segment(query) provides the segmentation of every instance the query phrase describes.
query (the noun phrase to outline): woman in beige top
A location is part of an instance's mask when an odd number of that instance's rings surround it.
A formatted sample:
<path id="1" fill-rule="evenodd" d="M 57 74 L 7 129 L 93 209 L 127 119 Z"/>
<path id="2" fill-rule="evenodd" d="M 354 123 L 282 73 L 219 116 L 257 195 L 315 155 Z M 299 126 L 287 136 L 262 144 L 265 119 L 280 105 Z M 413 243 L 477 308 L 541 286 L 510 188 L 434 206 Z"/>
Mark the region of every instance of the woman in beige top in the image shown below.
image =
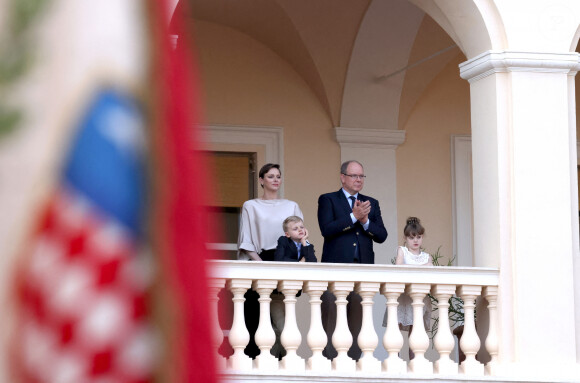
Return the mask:
<path id="1" fill-rule="evenodd" d="M 290 216 L 298 216 L 303 219 L 303 214 L 296 202 L 279 198 L 278 194 L 282 181 L 279 165 L 275 164 L 266 164 L 261 169 L 259 175 L 260 184 L 263 189 L 262 197 L 246 201 L 243 205 L 242 210 L 238 246 L 238 258 L 242 260 L 273 261 L 278 238 L 284 235 L 282 224 L 285 219 Z"/>
<path id="2" fill-rule="evenodd" d="M 278 194 L 282 181 L 280 165 L 268 163 L 261 168 L 259 174 L 259 181 L 263 191 L 262 197 L 246 201 L 243 205 L 242 210 L 238 243 L 238 258 L 242 260 L 265 261 L 273 261 L 278 238 L 284 235 L 283 222 L 288 216 L 297 216 L 303 219 L 303 214 L 296 202 L 284 199 L 280 199 Z M 259 311 L 258 294 L 250 289 L 245 295 L 244 313 L 248 330 L 250 334 L 250 340 L 245 350 L 246 354 L 253 358 L 261 352 L 255 343 L 254 336 L 259 324 Z M 272 354 L 280 359 L 286 353 L 280 342 L 280 335 L 284 325 L 284 311 L 283 295 L 276 290 L 271 294 L 271 316 L 273 328 L 276 335 L 276 341 L 271 350 Z"/>

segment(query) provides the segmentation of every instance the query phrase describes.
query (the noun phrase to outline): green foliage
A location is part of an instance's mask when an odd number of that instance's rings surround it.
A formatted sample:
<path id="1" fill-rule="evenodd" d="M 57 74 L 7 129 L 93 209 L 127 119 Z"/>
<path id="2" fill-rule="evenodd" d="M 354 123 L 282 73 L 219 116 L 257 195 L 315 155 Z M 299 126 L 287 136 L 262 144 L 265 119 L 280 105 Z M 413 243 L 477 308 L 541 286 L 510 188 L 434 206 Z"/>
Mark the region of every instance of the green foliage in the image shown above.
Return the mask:
<path id="1" fill-rule="evenodd" d="M 463 305 L 464 303 L 462 299 L 456 296 L 452 296 L 449 300 L 449 306 L 448 310 L 449 314 L 449 323 L 452 328 L 458 327 L 464 324 L 464 312 Z M 452 266 L 456 256 L 447 260 L 445 265 L 440 264 L 440 260 L 445 257 L 440 253 L 441 246 L 439 246 L 435 252 L 430 254 L 434 266 Z M 432 325 L 430 329 L 426 329 L 430 338 L 433 339 L 438 330 L 439 324 L 439 316 L 432 318 Z M 432 314 L 438 311 L 438 299 L 429 293 L 428 295 L 431 301 L 432 307 Z M 396 264 L 396 257 L 391 259 L 391 264 Z M 422 247 L 421 251 L 426 251 Z"/>
<path id="2" fill-rule="evenodd" d="M 449 321 L 451 328 L 460 327 L 464 322 L 464 316 L 463 305 L 464 303 L 462 299 L 456 296 L 451 296 L 449 300 L 449 306 L 448 310 L 449 314 Z M 439 323 L 439 316 L 432 318 L 432 324 L 431 328 L 427 331 L 429 338 L 433 339 L 438 331 Z M 432 304 L 432 314 L 438 310 L 438 301 L 432 294 L 428 294 Z"/>
<path id="3" fill-rule="evenodd" d="M 18 36 L 25 35 L 30 29 L 30 27 L 34 22 L 43 9 L 48 0 L 17 0 L 12 2 L 11 15 L 11 28 L 13 33 Z"/>
<path id="4" fill-rule="evenodd" d="M 34 49 L 33 45 L 34 39 L 32 31 L 34 26 L 49 0 L 13 0 L 6 3 L 6 30 L 0 31 L 0 76 L 0 113 L 0 138 L 14 131 L 22 120 L 22 112 L 16 107 L 7 103 L 10 99 L 10 95 L 17 83 L 29 70 L 33 66 Z"/>
<path id="5" fill-rule="evenodd" d="M 449 306 L 448 310 L 449 316 L 449 323 L 452 328 L 458 327 L 464 324 L 464 311 L 463 307 L 464 303 L 462 299 L 454 295 L 450 297 L 449 302 L 448 300 Z M 435 253 L 431 254 L 433 266 L 452 266 L 456 256 L 448 260 L 446 265 L 441 265 L 439 260 L 444 257 L 440 252 L 441 247 L 440 245 Z M 432 324 L 431 329 L 427 331 L 432 340 L 438 331 L 439 323 L 439 318 L 438 316 L 432 319 Z M 432 304 L 432 314 L 438 310 L 438 299 L 432 295 L 428 294 Z"/>
<path id="6" fill-rule="evenodd" d="M 440 253 L 441 246 L 439 246 L 436 252 L 432 254 L 431 253 L 432 262 L 434 266 L 452 266 L 454 261 L 456 257 L 454 256 L 453 258 L 449 259 L 448 260 L 446 265 L 441 265 L 439 262 L 440 259 L 445 257 Z"/>
<path id="7" fill-rule="evenodd" d="M 18 110 L 11 108 L 5 108 L 0 104 L 0 137 L 8 134 L 15 130 L 18 125 L 22 119 L 22 113 Z"/>

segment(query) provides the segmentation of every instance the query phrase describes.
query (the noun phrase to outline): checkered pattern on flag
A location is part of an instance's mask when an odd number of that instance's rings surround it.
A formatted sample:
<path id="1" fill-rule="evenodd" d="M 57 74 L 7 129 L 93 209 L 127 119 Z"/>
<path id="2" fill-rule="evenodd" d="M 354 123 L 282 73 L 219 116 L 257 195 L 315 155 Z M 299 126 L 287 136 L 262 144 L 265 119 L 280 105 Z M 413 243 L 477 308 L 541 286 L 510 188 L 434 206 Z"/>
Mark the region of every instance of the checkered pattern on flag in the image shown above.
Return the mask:
<path id="1" fill-rule="evenodd" d="M 143 226 L 146 202 L 145 184 L 143 123 L 139 109 L 131 98 L 111 90 L 103 90 L 95 95 L 80 123 L 66 160 L 60 185 L 48 205 L 26 257 L 25 267 L 19 276 L 18 290 L 20 305 L 19 327 L 15 358 L 18 374 L 25 382 L 146 382 L 151 380 L 154 358 L 155 339 L 148 321 L 148 301 L 146 293 L 150 282 L 143 246 Z"/>

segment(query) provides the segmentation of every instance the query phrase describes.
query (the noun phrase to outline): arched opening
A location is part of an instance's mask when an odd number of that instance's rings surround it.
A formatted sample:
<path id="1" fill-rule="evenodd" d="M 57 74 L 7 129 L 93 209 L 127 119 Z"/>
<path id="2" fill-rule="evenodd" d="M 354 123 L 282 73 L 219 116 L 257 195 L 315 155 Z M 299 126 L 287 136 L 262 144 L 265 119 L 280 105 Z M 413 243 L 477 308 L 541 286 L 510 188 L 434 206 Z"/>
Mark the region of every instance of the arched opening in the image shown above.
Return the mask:
<path id="1" fill-rule="evenodd" d="M 400 20 L 409 20 L 400 2 L 361 1 L 354 4 L 325 0 L 311 4 L 280 1 L 265 6 L 259 19 L 252 18 L 251 6 L 244 11 L 245 0 L 236 2 L 236 12 L 229 12 L 231 2 L 225 1 L 212 5 L 228 16 L 224 19 L 199 20 L 198 39 L 208 99 L 209 123 L 282 128 L 286 197 L 299 203 L 313 232 L 312 240 L 320 245 L 323 241 L 316 229 L 316 196 L 338 188 L 337 167 L 345 153 L 344 146 L 334 138 L 338 128 L 364 133 L 365 140 L 347 142 L 350 153 L 365 153 L 365 160 L 375 165 L 365 187 L 382 200 L 393 199 L 395 204 L 383 206 L 383 214 L 397 217 L 389 228 L 394 240 L 382 248 L 381 262 L 387 264 L 399 239 L 398 230 L 407 215 L 419 215 L 425 220 L 430 240 L 438 244 L 445 240 L 452 249 L 453 194 L 451 190 L 451 136 L 478 132 L 480 174 L 476 175 L 480 197 L 477 201 L 479 209 L 479 256 L 475 266 L 501 267 L 504 286 L 530 287 L 532 283 L 526 280 L 536 269 L 524 266 L 526 252 L 521 250 L 528 235 L 520 228 L 529 224 L 534 205 L 522 193 L 533 188 L 532 176 L 519 177 L 515 194 L 509 171 L 524 171 L 528 161 L 547 174 L 546 165 L 533 156 L 532 143 L 542 144 L 542 129 L 528 118 L 533 114 L 545 119 L 548 113 L 539 112 L 547 103 L 540 97 L 526 99 L 526 89 L 543 76 L 541 60 L 552 61 L 558 71 L 567 65 L 538 48 L 540 59 L 523 57 L 533 62 L 514 75 L 511 59 L 520 59 L 509 50 L 504 58 L 487 60 L 490 67 L 498 63 L 506 73 L 478 83 L 479 89 L 487 87 L 476 100 L 467 82 L 459 79 L 457 64 L 491 50 L 503 51 L 508 48 L 499 13 L 492 3 L 443 1 L 437 3 L 414 0 L 415 33 L 398 52 L 396 43 L 404 38 L 387 39 L 378 25 L 366 16 L 373 6 L 383 6 Z M 503 291 L 502 304 L 515 307 L 514 312 L 527 313 L 526 297 L 514 287 L 514 291 Z M 404 143 L 371 142 L 373 130 L 379 133 L 406 132 Z M 514 160 L 510 157 L 513 143 L 506 138 L 516 126 L 520 147 L 529 151 Z M 411 65 L 454 44 L 464 53 L 452 55 L 452 49 L 416 66 Z M 510 105 L 513 79 L 518 80 L 518 111 Z M 504 311 L 502 319 L 505 331 L 513 333 L 513 322 Z M 518 198 L 519 229 L 509 210 Z M 386 183 L 381 169 L 394 164 L 396 169 Z M 440 50 L 419 49 L 421 38 L 432 43 L 424 46 L 431 49 L 441 42 Z M 384 190 L 387 183 L 396 184 L 395 199 Z M 449 58 L 436 69 L 435 61 L 445 57 Z M 562 126 L 564 113 L 560 107 L 558 126 Z M 562 98 L 562 91 L 552 81 L 554 91 Z M 521 120 L 514 125 L 510 119 L 515 113 Z M 285 35 L 275 33 L 289 25 Z M 527 125 L 534 125 L 535 132 L 526 131 Z M 430 15 L 419 17 L 418 8 Z M 245 17 L 245 24 L 231 23 Z M 390 151 L 397 153 L 390 157 L 382 154 Z M 514 339 L 505 337 L 504 346 Z M 489 158 L 491 166 L 481 165 Z M 445 39 L 435 39 L 439 32 Z M 290 50 L 300 46 L 300 52 Z"/>
<path id="2" fill-rule="evenodd" d="M 369 192 L 384 189 L 381 181 L 394 186 L 391 194 L 396 193 L 394 206 L 384 205 L 384 215 L 394 216 L 389 228 L 391 243 L 377 250 L 383 254 L 378 263 L 389 263 L 399 239 L 398 231 L 407 215 L 418 215 L 424 218 L 429 231 L 429 250 L 434 251 L 440 246 L 444 255 L 451 259 L 458 253 L 454 248 L 451 135 L 469 135 L 469 85 L 459 78 L 457 65 L 466 59 L 454 40 L 458 37 L 447 33 L 453 25 L 448 21 L 444 30 L 435 20 L 413 4 L 394 1 L 337 2 L 322 1 L 315 5 L 290 2 L 209 1 L 197 0 L 192 2 L 191 19 L 194 24 L 196 46 L 204 91 L 208 125 L 281 127 L 283 131 L 283 165 L 285 169 L 285 197 L 299 202 L 312 229 L 313 240 L 322 244 L 316 221 L 316 202 L 318 195 L 337 188 L 341 148 L 335 141 L 335 127 L 407 131 L 407 139 L 396 149 L 396 176 L 386 182 L 380 172 L 368 181 Z M 405 22 L 388 26 L 381 25 L 381 17 L 391 20 L 415 20 L 411 29 Z M 301 187 L 304 177 L 309 180 L 309 189 Z M 440 11 L 427 8 L 430 14 L 440 15 Z"/>

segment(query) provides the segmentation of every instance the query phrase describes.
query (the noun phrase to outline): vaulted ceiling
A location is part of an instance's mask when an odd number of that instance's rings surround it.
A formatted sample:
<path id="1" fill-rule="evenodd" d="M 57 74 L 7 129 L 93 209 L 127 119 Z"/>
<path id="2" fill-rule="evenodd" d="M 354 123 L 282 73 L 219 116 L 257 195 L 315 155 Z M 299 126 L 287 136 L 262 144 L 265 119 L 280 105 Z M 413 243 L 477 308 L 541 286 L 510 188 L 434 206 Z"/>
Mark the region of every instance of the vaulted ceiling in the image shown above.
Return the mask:
<path id="1" fill-rule="evenodd" d="M 196 20 L 235 29 L 266 46 L 289 64 L 307 83 L 336 126 L 384 129 L 401 129 L 420 94 L 446 64 L 464 55 L 453 39 L 429 16 L 411 2 L 397 0 L 191 0 L 186 15 L 195 27 Z M 180 2 L 175 12 L 186 12 Z"/>

